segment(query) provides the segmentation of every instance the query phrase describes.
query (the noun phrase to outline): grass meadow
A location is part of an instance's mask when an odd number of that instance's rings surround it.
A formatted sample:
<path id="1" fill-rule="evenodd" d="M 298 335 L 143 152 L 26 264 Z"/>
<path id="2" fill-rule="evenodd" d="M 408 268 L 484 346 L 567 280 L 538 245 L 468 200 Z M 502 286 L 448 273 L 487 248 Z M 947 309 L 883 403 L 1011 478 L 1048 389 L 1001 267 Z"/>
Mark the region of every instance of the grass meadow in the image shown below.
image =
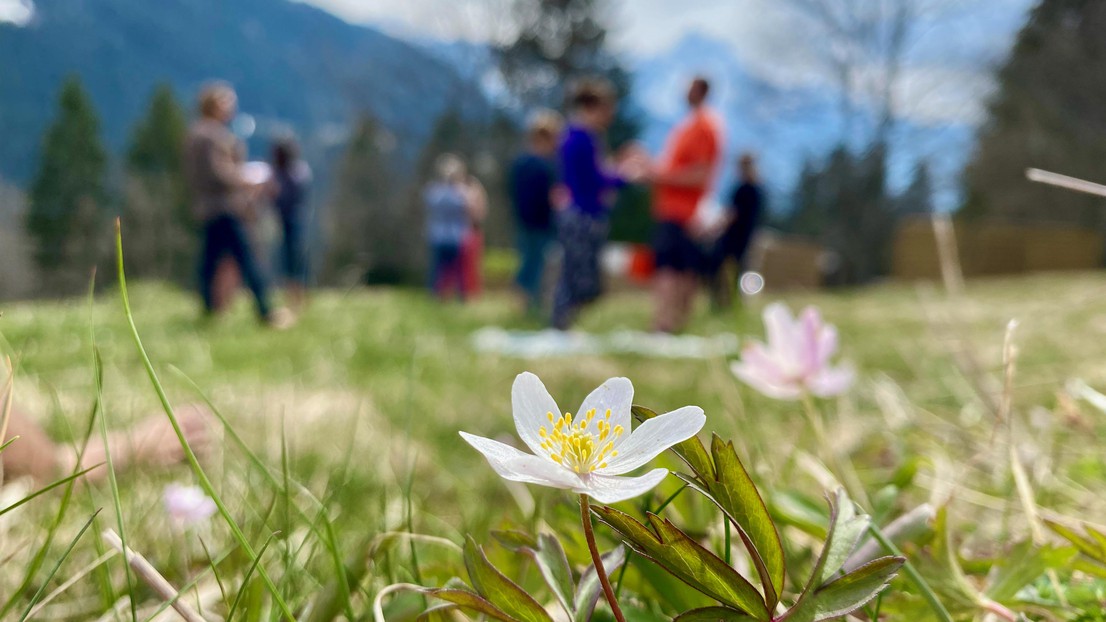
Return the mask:
<path id="1" fill-rule="evenodd" d="M 635 402 L 660 412 L 695 403 L 708 414 L 705 430 L 733 440 L 779 527 L 792 569 L 786 593 L 793 595 L 819 548 L 828 513 L 822 496 L 841 479 L 857 502 L 883 526 L 925 503 L 942 510 L 900 545 L 956 620 L 1004 619 L 989 602 L 1032 620 L 1099 620 L 1106 589 L 1094 563 L 1043 523 L 1106 522 L 1106 453 L 1100 439 L 1106 415 L 1066 388 L 1074 378 L 1106 390 L 1106 282 L 1100 273 L 977 281 L 953 297 L 930 285 L 891 284 L 852 291 L 760 295 L 734 311 L 715 315 L 701 306 L 688 332 L 762 337 L 760 308 L 779 298 L 795 309 L 814 304 L 840 329 L 843 356 L 859 370 L 859 382 L 847 397 L 818 403 L 827 427 L 823 439 L 811 434 L 801 404 L 771 400 L 738 383 L 725 359 L 679 360 L 620 354 L 525 360 L 473 351 L 470 336 L 485 325 L 533 329 L 507 292 L 492 292 L 467 306 L 440 304 L 418 291 L 379 289 L 317 292 L 300 324 L 284 333 L 259 328 L 244 297 L 222 321 L 202 323 L 192 294 L 155 283 L 130 283 L 130 300 L 136 326 L 168 399 L 175 404 L 208 400 L 228 424 L 200 463 L 242 537 L 218 514 L 204 525 L 179 530 L 167 521 L 161 498 L 165 485 L 198 481 L 190 467 L 120 473 L 115 484 L 61 486 L 0 517 L 0 604 L 4 619 L 87 620 L 175 619 L 159 596 L 129 571 L 99 535 L 111 527 L 163 574 L 206 619 L 281 620 L 283 603 L 296 618 L 373 620 L 373 602 L 384 587 L 401 582 L 436 587 L 465 574 L 460 548 L 469 533 L 495 563 L 543 602 L 551 600 L 532 567 L 496 542 L 493 531 L 556 532 L 576 572 L 589 564 L 573 495 L 502 481 L 456 432 L 514 439 L 510 392 L 513 377 L 527 369 L 540 376 L 565 410 L 610 376 L 627 376 L 635 383 Z M 105 287 L 93 300 L 3 304 L 0 330 L 14 365 L 14 399 L 56 438 L 77 445 L 93 414 L 115 429 L 161 409 L 115 289 Z M 633 556 L 616 580 L 629 618 L 660 621 L 712 601 Z M 650 301 L 646 292 L 620 290 L 584 314 L 579 328 L 593 333 L 649 326 Z M 704 545 L 719 551 L 729 539 L 710 504 L 690 493 L 677 496 L 663 511 Z M 865 615 L 894 620 L 937 620 L 913 583 L 901 576 Z M 385 620 L 413 620 L 433 602 L 412 592 L 379 598 Z M 633 515 L 658 506 L 681 487 L 672 476 L 652 493 L 618 506 Z M 0 509 L 34 491 L 27 482 L 13 481 L 0 490 Z M 1004 339 L 1009 319 L 1017 319 L 1013 375 L 1003 365 Z M 598 525 L 601 549 L 617 545 L 612 531 Z M 97 409 L 96 350 L 102 361 L 101 409 Z M 679 470 L 679 460 L 667 453 L 657 462 Z M 736 566 L 742 570 L 741 547 L 730 542 Z M 610 619 L 602 604 L 595 619 Z"/>

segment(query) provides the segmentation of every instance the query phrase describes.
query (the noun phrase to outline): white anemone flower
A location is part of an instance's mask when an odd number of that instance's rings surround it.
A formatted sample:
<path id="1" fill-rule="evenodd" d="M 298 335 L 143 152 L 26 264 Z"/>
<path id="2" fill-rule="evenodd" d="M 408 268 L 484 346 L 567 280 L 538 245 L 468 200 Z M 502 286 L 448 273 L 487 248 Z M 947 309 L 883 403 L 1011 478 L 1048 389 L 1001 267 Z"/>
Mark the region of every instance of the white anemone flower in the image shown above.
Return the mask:
<path id="1" fill-rule="evenodd" d="M 585 398 L 576 415 L 562 412 L 538 377 L 528 372 L 517 376 L 512 389 L 513 414 L 518 435 L 533 453 L 526 453 L 504 443 L 462 432 L 461 437 L 483 454 L 496 473 L 508 480 L 547 486 L 585 494 L 601 503 L 611 504 L 639 496 L 657 486 L 668 474 L 668 469 L 657 468 L 637 477 L 621 476 L 645 465 L 668 448 L 697 434 L 706 422 L 703 410 L 695 406 L 687 406 L 646 421 L 631 432 L 632 383 L 626 378 L 610 378 Z"/>

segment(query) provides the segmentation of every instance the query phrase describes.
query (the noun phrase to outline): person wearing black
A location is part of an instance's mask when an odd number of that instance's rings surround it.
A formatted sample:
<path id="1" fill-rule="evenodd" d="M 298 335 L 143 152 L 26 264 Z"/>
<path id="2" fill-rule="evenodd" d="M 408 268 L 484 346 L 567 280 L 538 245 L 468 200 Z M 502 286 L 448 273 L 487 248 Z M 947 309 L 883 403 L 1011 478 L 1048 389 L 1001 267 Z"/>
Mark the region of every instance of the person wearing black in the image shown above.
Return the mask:
<path id="1" fill-rule="evenodd" d="M 732 258 L 737 266 L 739 274 L 745 267 L 745 258 L 752 241 L 762 213 L 764 200 L 755 158 L 751 153 L 745 153 L 739 159 L 739 182 L 731 194 L 726 206 L 727 213 L 714 231 L 719 235 L 710 253 L 705 272 L 715 308 L 728 306 L 730 298 L 730 280 L 724 276 L 727 261 Z"/>
<path id="2" fill-rule="evenodd" d="M 294 140 L 287 138 L 279 141 L 274 145 L 272 156 L 273 178 L 273 203 L 279 215 L 283 234 L 281 260 L 289 303 L 294 311 L 301 312 L 306 303 L 306 289 L 308 282 L 308 261 L 307 238 L 308 217 L 306 197 L 311 178 L 311 169 L 298 155 L 298 146 Z"/>
<path id="3" fill-rule="evenodd" d="M 223 258 L 229 255 L 237 264 L 243 279 L 254 295 L 259 317 L 270 327 L 282 330 L 291 326 L 291 315 L 285 308 L 273 309 L 269 306 L 268 285 L 254 255 L 244 220 L 250 213 L 252 203 L 264 192 L 265 184 L 249 178 L 243 173 L 244 146 L 228 127 L 237 112 L 237 96 L 230 84 L 215 82 L 205 86 L 200 95 L 200 117 L 188 131 L 185 148 L 185 173 L 193 195 L 193 212 L 202 223 L 203 245 L 201 253 L 200 286 L 206 315 L 211 316 L 216 312 L 216 273 Z"/>
<path id="4" fill-rule="evenodd" d="M 527 311 L 538 315 L 542 305 L 542 289 L 547 251 L 555 236 L 553 225 L 553 197 L 557 183 L 555 156 L 562 125 L 559 115 L 548 110 L 535 115 L 529 126 L 527 151 L 519 156 L 512 165 L 509 181 L 509 191 L 516 218 L 519 267 L 515 280 L 524 297 Z"/>

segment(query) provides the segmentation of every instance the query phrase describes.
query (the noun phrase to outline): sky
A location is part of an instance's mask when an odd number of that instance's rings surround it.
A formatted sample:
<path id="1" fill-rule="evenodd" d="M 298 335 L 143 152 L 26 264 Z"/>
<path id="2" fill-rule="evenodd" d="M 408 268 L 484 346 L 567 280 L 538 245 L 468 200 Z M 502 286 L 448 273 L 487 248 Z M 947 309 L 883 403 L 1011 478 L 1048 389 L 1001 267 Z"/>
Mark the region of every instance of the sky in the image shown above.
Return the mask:
<path id="1" fill-rule="evenodd" d="M 813 24 L 794 7 L 800 0 L 613 0 L 607 20 L 612 48 L 632 61 L 642 62 L 662 54 L 692 32 L 725 43 L 745 69 L 768 82 L 779 86 L 834 87 L 836 78 L 825 61 L 834 52 L 818 34 Z M 905 52 L 905 61 L 895 85 L 897 116 L 931 124 L 956 123 L 978 124 L 984 117 L 985 103 L 993 88 L 992 72 L 1007 53 L 1034 0 L 902 0 L 919 9 Z M 483 42 L 508 40 L 511 34 L 510 0 L 300 0 L 321 7 L 348 21 L 373 26 L 402 37 Z M 33 0 L 0 0 L 0 23 L 26 24 L 34 14 Z M 878 91 L 879 71 L 872 71 L 868 89 Z M 859 6 L 896 0 L 851 0 Z"/>
<path id="2" fill-rule="evenodd" d="M 616 0 L 608 20 L 613 48 L 631 58 L 644 59 L 664 52 L 689 33 L 697 33 L 725 42 L 747 69 L 774 84 L 814 86 L 832 79 L 826 70 L 824 47 L 810 33 L 809 26 L 788 0 Z M 977 123 L 983 117 L 983 106 L 993 87 L 992 70 L 1008 51 L 1034 0 L 910 0 L 922 9 L 907 48 L 906 61 L 897 87 L 902 115 L 924 121 Z M 353 22 L 369 24 L 401 36 L 478 41 L 501 40 L 510 36 L 509 21 L 501 17 L 509 10 L 510 0 L 305 0 Z"/>

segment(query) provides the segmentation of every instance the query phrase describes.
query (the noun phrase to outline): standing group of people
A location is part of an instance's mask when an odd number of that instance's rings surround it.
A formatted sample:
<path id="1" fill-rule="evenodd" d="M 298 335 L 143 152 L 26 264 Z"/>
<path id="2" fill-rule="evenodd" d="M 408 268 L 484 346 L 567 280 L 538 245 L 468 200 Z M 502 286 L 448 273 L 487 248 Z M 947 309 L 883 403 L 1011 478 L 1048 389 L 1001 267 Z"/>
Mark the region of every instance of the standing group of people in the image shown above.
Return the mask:
<path id="1" fill-rule="evenodd" d="M 189 130 L 186 142 L 185 168 L 193 202 L 193 210 L 202 232 L 199 275 L 200 289 L 205 312 L 212 317 L 226 308 L 240 282 L 246 285 L 254 297 L 258 315 L 265 324 L 277 329 L 289 328 L 305 303 L 308 271 L 306 192 L 311 179 L 310 169 L 299 156 L 296 144 L 290 139 L 279 140 L 273 147 L 271 163 L 246 163 L 244 143 L 228 127 L 237 113 L 237 95 L 229 84 L 219 82 L 204 86 L 199 97 L 199 117 Z M 267 275 L 257 254 L 253 227 L 266 205 L 272 205 L 278 214 L 282 232 L 281 268 L 288 285 L 287 298 L 292 308 L 272 306 Z"/>
<path id="2" fill-rule="evenodd" d="M 712 225 L 706 226 L 699 207 L 710 191 L 724 152 L 721 124 L 706 104 L 711 84 L 704 78 L 695 78 L 687 91 L 688 115 L 672 132 L 662 155 L 654 162 L 640 145 L 625 148 L 613 159 L 605 157 L 604 136 L 617 111 L 616 94 L 608 82 L 590 79 L 577 84 L 570 97 L 568 127 L 563 129 L 559 116 L 549 111 L 536 114 L 528 129 L 528 147 L 511 168 L 510 195 L 517 218 L 520 265 L 516 281 L 531 311 L 543 309 L 544 293 L 542 286 L 546 254 L 555 239 L 561 250 L 561 265 L 552 300 L 551 325 L 558 329 L 568 329 L 581 308 L 598 298 L 602 290 L 601 254 L 608 237 L 609 217 L 618 188 L 634 182 L 652 185 L 655 228 L 653 247 L 656 272 L 654 278 L 654 331 L 678 333 L 688 321 L 701 277 L 723 284 L 724 266 L 729 258 L 742 262 L 761 212 L 763 199 L 753 155 L 745 154 L 739 160 L 740 183 L 730 197 L 725 214 Z"/>
<path id="3" fill-rule="evenodd" d="M 430 289 L 443 300 L 452 295 L 463 301 L 479 293 L 481 286 L 481 269 L 483 242 L 483 222 L 487 213 L 487 199 L 485 190 L 478 180 L 468 173 L 466 165 L 458 155 L 444 153 L 435 161 L 435 179 L 425 187 L 423 199 L 426 209 L 427 236 L 431 254 Z"/>

